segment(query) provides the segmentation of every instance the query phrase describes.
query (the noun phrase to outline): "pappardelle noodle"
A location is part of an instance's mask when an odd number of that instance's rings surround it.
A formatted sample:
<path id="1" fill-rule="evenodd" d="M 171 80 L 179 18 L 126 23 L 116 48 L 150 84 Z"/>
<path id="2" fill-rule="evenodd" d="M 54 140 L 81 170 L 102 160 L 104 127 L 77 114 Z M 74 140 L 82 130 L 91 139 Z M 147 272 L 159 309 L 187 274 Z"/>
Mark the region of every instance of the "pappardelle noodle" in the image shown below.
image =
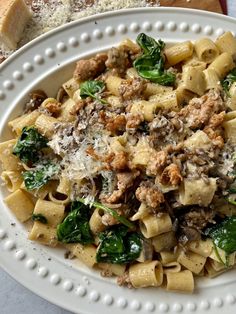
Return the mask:
<path id="1" fill-rule="evenodd" d="M 44 91 L 36 90 L 31 93 L 24 114 L 7 123 L 16 136 L 0 144 L 1 177 L 10 193 L 4 201 L 21 223 L 31 220 L 32 227 L 28 239 L 53 247 L 60 244 L 66 248 L 71 257 L 77 258 L 90 267 L 99 268 L 103 276 L 117 276 L 118 284 L 136 288 L 153 286 L 175 291 L 194 292 L 194 277 L 201 276 L 214 277 L 234 267 L 236 246 L 236 50 L 236 40 L 229 31 L 213 41 L 206 37 L 193 42 L 188 41 L 166 46 L 162 40 L 157 40 L 142 33 L 137 36 L 136 43 L 128 39 L 104 53 L 77 62 L 72 78 L 64 83 L 58 92 L 56 98 L 49 98 Z"/>

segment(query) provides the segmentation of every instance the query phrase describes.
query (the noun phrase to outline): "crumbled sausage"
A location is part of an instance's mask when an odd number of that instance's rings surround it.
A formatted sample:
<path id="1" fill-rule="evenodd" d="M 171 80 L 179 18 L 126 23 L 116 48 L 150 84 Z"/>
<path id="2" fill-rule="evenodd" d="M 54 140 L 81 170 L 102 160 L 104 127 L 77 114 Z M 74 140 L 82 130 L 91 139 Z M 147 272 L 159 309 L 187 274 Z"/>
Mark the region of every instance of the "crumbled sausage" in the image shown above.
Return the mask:
<path id="1" fill-rule="evenodd" d="M 181 120 L 181 117 L 184 121 L 190 128 L 195 129 L 207 124 L 213 114 L 222 111 L 223 107 L 223 102 L 221 96 L 220 98 L 220 94 L 214 91 L 211 91 L 204 95 L 200 98 L 194 98 L 190 101 L 188 105 L 182 109 L 180 111 L 177 115 Z"/>
<path id="2" fill-rule="evenodd" d="M 0 64 L 4 61 L 5 61 L 6 58 L 2 55 L 0 55 Z"/>
<path id="3" fill-rule="evenodd" d="M 205 228 L 206 227 L 208 223 L 214 223 L 214 221 L 213 219 L 215 215 L 214 211 L 210 209 L 205 209 L 199 208 L 201 209 L 194 209 L 185 214 L 183 218 L 184 220 L 184 225 L 185 223 L 188 227 L 192 227 L 198 229 L 196 230 L 201 230 Z"/>
<path id="4" fill-rule="evenodd" d="M 110 196 L 104 198 L 105 202 L 110 203 L 116 203 L 121 197 L 128 188 L 131 187 L 135 179 L 139 176 L 140 172 L 138 171 L 135 171 L 131 172 L 125 172 L 117 173 L 117 187 L 118 189 L 113 192 Z"/>
<path id="5" fill-rule="evenodd" d="M 214 114 L 210 119 L 208 124 L 203 130 L 208 136 L 212 141 L 213 145 L 219 148 L 222 148 L 224 145 L 224 140 L 222 136 L 223 134 L 222 124 L 224 121 L 225 112 L 223 111 L 218 114 Z"/>
<path id="6" fill-rule="evenodd" d="M 127 169 L 128 165 L 128 154 L 126 152 L 122 151 L 117 153 L 116 153 L 113 159 L 110 164 L 111 168 L 116 171 Z"/>
<path id="7" fill-rule="evenodd" d="M 106 127 L 107 130 L 114 134 L 118 132 L 126 131 L 125 130 L 126 123 L 126 119 L 125 115 L 117 115 L 116 117 L 112 118 L 107 118 Z"/>
<path id="8" fill-rule="evenodd" d="M 54 117 L 58 117 L 61 111 L 61 103 L 57 102 L 49 102 L 45 104 L 44 108 Z"/>
<path id="9" fill-rule="evenodd" d="M 181 175 L 179 167 L 176 164 L 172 163 L 164 169 L 160 178 L 160 182 L 165 185 L 166 185 L 170 184 L 175 186 L 180 184 L 183 179 Z"/>
<path id="10" fill-rule="evenodd" d="M 102 73 L 105 69 L 106 68 L 105 63 L 107 59 L 107 55 L 105 54 L 99 54 L 94 57 L 90 59 L 83 60 L 79 60 L 76 65 L 76 67 L 73 75 L 74 79 L 81 81 L 85 81 L 96 77 Z"/>
<path id="11" fill-rule="evenodd" d="M 128 286 L 126 287 L 131 288 L 133 287 L 130 280 L 129 274 L 128 270 L 127 272 L 126 270 L 122 276 L 118 276 L 117 279 L 117 284 L 120 286 Z"/>
<path id="12" fill-rule="evenodd" d="M 118 73 L 122 74 L 123 73 L 127 70 L 127 68 L 131 66 L 131 63 L 129 59 L 129 54 L 126 48 L 122 46 L 123 47 L 115 48 L 111 48 L 108 52 L 108 58 L 106 62 L 106 64 L 107 68 L 112 69 L 116 69 Z"/>
<path id="13" fill-rule="evenodd" d="M 86 106 L 92 102 L 92 99 L 90 97 L 86 97 L 88 98 L 78 100 L 74 106 L 72 108 L 70 113 L 72 114 L 70 115 L 75 115 L 79 114 L 80 110 L 84 108 Z"/>
<path id="14" fill-rule="evenodd" d="M 119 88 L 119 92 L 122 99 L 123 100 L 127 100 L 138 99 L 143 98 L 143 94 L 146 89 L 147 85 L 146 81 L 140 78 L 133 78 L 135 79 L 130 79 L 124 80 L 121 84 Z"/>
<path id="15" fill-rule="evenodd" d="M 129 130 L 133 129 L 134 130 L 138 128 L 140 124 L 144 121 L 144 119 L 143 115 L 138 113 L 139 114 L 127 114 L 126 117 L 126 129 Z"/>
<path id="16" fill-rule="evenodd" d="M 135 193 L 137 199 L 141 202 L 143 202 L 147 204 L 147 206 L 154 208 L 158 207 L 160 203 L 162 203 L 165 201 L 162 193 L 158 188 L 157 186 L 150 182 L 142 182 L 140 186 L 137 189 Z"/>
<path id="17" fill-rule="evenodd" d="M 160 170 L 165 166 L 167 162 L 167 158 L 168 156 L 166 152 L 164 151 L 160 151 L 150 157 L 146 170 L 148 175 L 157 175 Z"/>

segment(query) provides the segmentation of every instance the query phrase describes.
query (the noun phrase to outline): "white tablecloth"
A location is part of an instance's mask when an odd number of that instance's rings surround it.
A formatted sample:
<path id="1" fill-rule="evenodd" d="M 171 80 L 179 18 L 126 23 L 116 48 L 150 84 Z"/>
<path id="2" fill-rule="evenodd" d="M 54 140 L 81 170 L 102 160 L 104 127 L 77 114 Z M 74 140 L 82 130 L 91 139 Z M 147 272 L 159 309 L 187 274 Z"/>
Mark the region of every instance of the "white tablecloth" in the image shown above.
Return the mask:
<path id="1" fill-rule="evenodd" d="M 52 304 L 37 296 L 11 278 L 10 276 L 0 269 L 0 313 L 3 314 L 43 314 L 69 314 L 71 313 L 56 306 Z M 228 12 L 230 16 L 236 17 L 236 0 L 228 0 Z"/>

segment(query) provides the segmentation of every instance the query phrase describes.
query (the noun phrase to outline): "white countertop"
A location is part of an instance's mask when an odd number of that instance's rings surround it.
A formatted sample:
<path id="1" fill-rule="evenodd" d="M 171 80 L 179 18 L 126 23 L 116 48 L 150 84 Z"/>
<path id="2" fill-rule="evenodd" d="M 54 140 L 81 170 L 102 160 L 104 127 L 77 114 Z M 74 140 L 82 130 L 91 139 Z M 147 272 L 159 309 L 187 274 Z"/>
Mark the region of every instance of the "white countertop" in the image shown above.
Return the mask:
<path id="1" fill-rule="evenodd" d="M 3 314 L 39 314 L 70 314 L 71 312 L 62 309 L 50 303 L 31 292 L 18 283 L 2 270 L 0 268 L 0 313 Z M 228 0 L 228 11 L 230 16 L 236 17 L 236 0 Z"/>

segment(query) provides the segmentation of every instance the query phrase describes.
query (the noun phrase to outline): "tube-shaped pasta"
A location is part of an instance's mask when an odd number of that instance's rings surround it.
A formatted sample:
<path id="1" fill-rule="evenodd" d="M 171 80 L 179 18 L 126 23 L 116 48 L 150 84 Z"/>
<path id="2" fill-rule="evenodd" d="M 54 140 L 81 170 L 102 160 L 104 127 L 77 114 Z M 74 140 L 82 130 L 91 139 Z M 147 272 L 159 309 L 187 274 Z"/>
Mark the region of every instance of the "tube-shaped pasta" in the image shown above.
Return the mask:
<path id="1" fill-rule="evenodd" d="M 24 222 L 31 218 L 32 213 L 34 208 L 34 204 L 28 193 L 19 189 L 18 189 L 6 197 L 4 200 L 6 204 L 11 210 L 15 215 L 19 221 Z"/>
<path id="2" fill-rule="evenodd" d="M 73 110 L 76 103 L 75 103 L 73 99 L 70 98 L 64 102 L 61 107 L 60 117 L 59 115 L 58 120 L 62 121 L 63 122 L 71 122 L 75 120 L 77 115 L 73 114 Z"/>
<path id="3" fill-rule="evenodd" d="M 170 92 L 174 89 L 171 87 L 159 85 L 160 84 L 148 82 L 147 85 L 147 86 L 144 92 L 144 97 L 147 98 L 148 98 L 153 95 L 162 94 Z"/>
<path id="4" fill-rule="evenodd" d="M 3 171 L 1 175 L 2 180 L 5 182 L 7 188 L 10 192 L 14 192 L 15 190 L 19 189 L 23 181 L 22 174 L 21 176 L 21 172 L 17 171 Z"/>
<path id="5" fill-rule="evenodd" d="M 184 142 L 184 146 L 189 149 L 191 150 L 198 149 L 202 149 L 207 150 L 211 148 L 212 147 L 212 143 L 210 139 L 204 131 L 198 130 L 189 137 Z"/>
<path id="6" fill-rule="evenodd" d="M 177 261 L 178 256 L 179 254 L 179 250 L 177 250 L 173 252 L 169 251 L 162 251 L 160 252 L 161 260 L 162 264 L 166 264 L 172 262 Z"/>
<path id="7" fill-rule="evenodd" d="M 227 32 L 226 32 L 222 35 L 216 39 L 215 43 L 218 48 L 219 49 L 221 53 L 226 52 L 230 54 L 231 54 L 234 59 L 236 58 L 236 40 L 232 33 L 229 31 Z"/>
<path id="8" fill-rule="evenodd" d="M 57 204 L 51 201 L 49 201 L 38 199 L 35 205 L 34 212 L 32 213 L 37 214 L 42 214 L 47 220 L 47 224 L 52 227 L 56 227 L 63 219 L 64 218 L 65 206 L 61 204 Z"/>
<path id="9" fill-rule="evenodd" d="M 194 289 L 194 280 L 192 272 L 188 270 L 184 270 L 176 273 L 168 273 L 166 274 L 167 282 L 167 290 L 172 291 L 184 292 L 188 292 L 192 293 Z"/>
<path id="10" fill-rule="evenodd" d="M 208 259 L 205 265 L 205 272 L 207 277 L 212 278 L 213 278 L 221 274 L 227 270 L 229 269 L 227 268 L 226 268 L 224 264 L 217 262 L 211 259 Z M 215 269 L 218 268 L 218 270 Z"/>
<path id="11" fill-rule="evenodd" d="M 185 87 L 180 85 L 180 86 L 177 87 L 176 92 L 177 99 L 178 103 L 178 105 L 187 104 L 194 96 L 195 98 L 195 94 L 194 93 L 190 91 L 185 89 Z"/>
<path id="12" fill-rule="evenodd" d="M 79 89 L 80 83 L 73 78 L 72 78 L 66 82 L 62 85 L 64 89 L 70 98 L 73 98 L 74 93 Z"/>
<path id="13" fill-rule="evenodd" d="M 190 58 L 185 61 L 182 67 L 182 71 L 185 71 L 186 68 L 190 66 L 193 67 L 194 67 L 202 71 L 206 69 L 207 63 L 199 60 L 199 59 L 195 57 L 197 56 L 194 56 Z"/>
<path id="14" fill-rule="evenodd" d="M 206 90 L 215 89 L 219 88 L 220 84 L 220 80 L 218 75 L 216 71 L 214 69 L 208 68 L 207 69 L 203 71 L 205 77 L 206 85 Z"/>
<path id="15" fill-rule="evenodd" d="M 90 220 L 89 221 L 89 225 L 92 232 L 92 233 L 96 235 L 105 230 L 106 226 L 102 223 L 102 217 L 104 213 L 103 212 L 101 209 L 96 208 L 91 216 Z"/>
<path id="16" fill-rule="evenodd" d="M 207 38 L 202 38 L 198 40 L 197 40 L 194 45 L 195 49 L 197 55 L 200 60 L 207 63 L 211 63 L 219 54 L 219 51 L 217 47 L 213 41 L 211 39 Z"/>
<path id="17" fill-rule="evenodd" d="M 117 76 L 108 76 L 105 81 L 107 90 L 110 92 L 111 92 L 111 94 L 116 96 L 120 96 L 119 88 L 121 84 L 124 80 L 121 78 Z"/>
<path id="18" fill-rule="evenodd" d="M 33 226 L 29 234 L 28 238 L 33 241 L 36 241 L 49 246 L 54 247 L 56 246 L 58 242 L 57 239 L 56 228 L 50 226 L 37 221 L 35 222 L 34 222 Z"/>
<path id="19" fill-rule="evenodd" d="M 97 264 L 98 268 L 99 268 L 103 270 L 105 277 L 106 275 L 108 276 L 112 275 L 121 276 L 124 274 L 126 267 L 126 265 L 116 264 L 103 263 L 99 263 Z"/>
<path id="20" fill-rule="evenodd" d="M 49 200 L 57 204 L 65 205 L 69 203 L 70 201 L 70 197 L 68 195 L 61 193 L 53 191 L 51 192 L 49 192 L 48 195 Z"/>
<path id="21" fill-rule="evenodd" d="M 128 68 L 126 72 L 126 77 L 127 79 L 131 79 L 138 78 L 139 76 L 139 75 L 136 69 L 132 67 L 130 68 Z"/>
<path id="22" fill-rule="evenodd" d="M 175 234 L 173 231 L 169 231 L 169 232 L 164 233 L 157 236 L 152 239 L 152 242 L 154 249 L 156 252 L 160 252 L 164 250 L 168 250 L 172 248 L 177 244 L 177 240 L 176 239 Z"/>
<path id="23" fill-rule="evenodd" d="M 223 123 L 223 125 L 225 133 L 226 138 L 230 140 L 231 143 L 235 144 L 236 142 L 236 118 L 235 118 L 233 119 L 232 119 Z"/>
<path id="24" fill-rule="evenodd" d="M 181 271 L 181 265 L 177 262 L 169 262 L 171 263 L 164 264 L 163 267 L 163 272 L 164 274 L 171 273 L 176 273 Z"/>
<path id="25" fill-rule="evenodd" d="M 148 207 L 145 203 L 141 203 L 139 208 L 137 212 L 130 218 L 131 221 L 135 221 L 141 219 L 142 219 L 149 214 L 150 211 Z"/>
<path id="26" fill-rule="evenodd" d="M 177 261 L 178 262 L 186 268 L 190 270 L 192 272 L 196 274 L 200 273 L 204 266 L 206 261 L 206 257 L 200 255 L 192 252 L 185 252 L 182 250 L 179 255 Z"/>
<path id="27" fill-rule="evenodd" d="M 95 246 L 91 245 L 87 245 L 85 246 L 81 244 L 77 243 L 78 244 L 66 244 L 65 247 L 75 256 L 82 262 L 89 267 L 93 267 L 96 263 L 96 250 Z"/>
<path id="28" fill-rule="evenodd" d="M 133 102 L 133 104 L 130 111 L 133 114 L 142 114 L 145 120 L 149 122 L 153 120 L 154 118 L 155 113 L 157 109 L 157 106 L 155 102 L 148 101 L 144 100 L 141 100 Z"/>
<path id="29" fill-rule="evenodd" d="M 171 230 L 172 226 L 171 218 L 170 218 L 169 214 L 165 213 L 162 213 L 162 215 L 160 215 L 160 217 L 149 214 L 149 215 L 140 220 L 140 229 L 145 238 L 150 238 L 169 231 Z"/>
<path id="30" fill-rule="evenodd" d="M 205 206 L 209 205 L 212 200 L 213 197 L 216 190 L 216 179 L 214 178 L 209 178 L 209 182 L 206 182 L 202 179 L 196 179 L 192 180 L 188 179 L 184 179 L 184 180 L 179 190 L 179 200 L 181 204 L 186 205 L 190 205 L 197 204 L 201 206 Z"/>
<path id="31" fill-rule="evenodd" d="M 17 118 L 8 122 L 8 126 L 11 127 L 14 132 L 16 132 L 17 135 L 20 135 L 22 131 L 23 127 L 30 126 L 34 125 L 36 120 L 40 115 L 41 114 L 37 111 L 33 111 L 30 113 L 24 114 Z"/>
<path id="32" fill-rule="evenodd" d="M 132 164 L 136 166 L 147 166 L 148 163 L 151 156 L 151 155 L 155 153 L 155 149 L 151 148 L 147 141 L 143 138 L 141 138 L 133 150 L 133 155 Z"/>
<path id="33" fill-rule="evenodd" d="M 175 65 L 192 56 L 193 52 L 193 45 L 190 41 L 186 41 L 186 42 L 176 44 L 166 49 L 165 50 L 164 52 L 168 62 L 171 66 Z"/>
<path id="34" fill-rule="evenodd" d="M 22 169 L 22 167 L 19 162 L 19 160 L 16 156 L 12 154 L 13 149 L 17 141 L 16 139 L 11 139 L 13 140 L 10 140 L 0 143 L 0 160 L 2 164 L 2 168 L 5 170 L 10 171 L 17 171 L 21 169 Z"/>
<path id="35" fill-rule="evenodd" d="M 70 195 L 71 186 L 70 182 L 68 178 L 64 176 L 61 176 L 60 178 L 59 185 L 57 187 L 56 191 L 59 193 L 67 195 Z"/>
<path id="36" fill-rule="evenodd" d="M 204 94 L 206 87 L 205 77 L 204 76 L 203 71 L 195 67 L 191 67 L 192 66 L 185 68 L 185 69 L 182 75 L 182 80 L 180 84 L 181 87 L 200 96 L 201 96 Z"/>
<path id="37" fill-rule="evenodd" d="M 190 242 L 186 245 L 188 249 L 189 250 L 202 256 L 207 257 L 212 253 L 213 247 L 212 241 L 211 239 L 207 239 L 206 241 L 202 240 L 192 241 Z"/>
<path id="38" fill-rule="evenodd" d="M 232 57 L 229 52 L 225 52 L 221 54 L 209 65 L 208 69 L 213 69 L 218 75 L 220 79 L 223 79 L 229 71 L 233 69 L 234 67 L 234 63 Z"/>
<path id="39" fill-rule="evenodd" d="M 178 111 L 179 110 L 177 97 L 176 92 L 177 91 L 171 91 L 163 94 L 158 94 L 150 96 L 149 101 L 150 101 L 155 104 L 155 111 L 158 109 L 169 109 L 174 111 Z"/>
<path id="40" fill-rule="evenodd" d="M 162 264 L 158 261 L 152 261 L 150 262 L 138 263 L 130 266 L 129 269 L 129 275 L 130 281 L 133 287 L 138 288 L 142 287 L 159 286 L 162 284 L 163 280 L 163 271 Z"/>
<path id="41" fill-rule="evenodd" d="M 50 116 L 44 115 L 46 114 L 41 114 L 37 119 L 35 122 L 35 125 L 39 132 L 45 136 L 49 138 L 53 135 L 55 129 L 55 125 L 58 121 L 57 119 Z"/>

